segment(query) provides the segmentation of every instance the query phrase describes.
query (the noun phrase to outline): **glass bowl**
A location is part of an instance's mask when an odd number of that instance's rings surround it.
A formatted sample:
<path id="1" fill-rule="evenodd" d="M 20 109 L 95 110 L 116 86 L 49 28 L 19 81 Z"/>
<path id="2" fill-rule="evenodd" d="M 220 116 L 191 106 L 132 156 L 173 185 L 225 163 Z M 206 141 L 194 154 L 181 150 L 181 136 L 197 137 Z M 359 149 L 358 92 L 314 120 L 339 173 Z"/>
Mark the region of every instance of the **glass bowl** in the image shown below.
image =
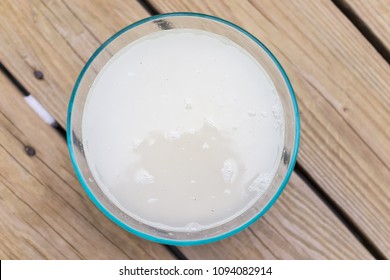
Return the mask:
<path id="1" fill-rule="evenodd" d="M 115 34 L 99 47 L 88 61 L 82 70 L 75 84 L 69 104 L 67 120 L 67 139 L 71 160 L 79 180 L 89 197 L 102 212 L 115 223 L 133 234 L 152 241 L 166 244 L 183 246 L 204 244 L 220 240 L 236 233 L 248 227 L 268 211 L 276 201 L 286 185 L 293 170 L 297 157 L 300 135 L 300 121 L 297 103 L 292 87 L 286 74 L 279 62 L 266 46 L 248 32 L 236 25 L 225 20 L 209 15 L 193 13 L 172 13 L 154 16 L 144 19 L 126 27 Z M 284 145 L 282 154 L 276 174 L 266 192 L 248 209 L 240 215 L 222 225 L 200 231 L 190 232 L 165 231 L 143 223 L 129 216 L 115 205 L 104 193 L 94 179 L 85 157 L 83 144 L 82 125 L 84 106 L 90 87 L 100 71 L 111 57 L 127 45 L 136 40 L 149 34 L 162 30 L 183 29 L 196 29 L 211 32 L 226 37 L 245 49 L 263 66 L 276 87 L 283 108 L 285 121 L 284 132 Z"/>

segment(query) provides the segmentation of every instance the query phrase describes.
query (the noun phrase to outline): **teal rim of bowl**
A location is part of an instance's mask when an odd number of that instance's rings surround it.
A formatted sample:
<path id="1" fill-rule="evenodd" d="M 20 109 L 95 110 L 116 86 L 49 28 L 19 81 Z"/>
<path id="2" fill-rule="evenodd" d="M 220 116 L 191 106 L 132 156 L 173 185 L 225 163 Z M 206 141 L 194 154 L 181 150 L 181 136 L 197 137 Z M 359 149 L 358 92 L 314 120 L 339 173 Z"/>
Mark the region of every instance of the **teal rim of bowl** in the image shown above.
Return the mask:
<path id="1" fill-rule="evenodd" d="M 300 119 L 298 106 L 294 91 L 286 73 L 280 63 L 272 53 L 263 43 L 250 33 L 237 25 L 226 20 L 213 16 L 205 14 L 188 12 L 177 12 L 155 15 L 136 22 L 120 30 L 112 36 L 99 47 L 89 59 L 81 71 L 77 79 L 69 102 L 66 129 L 67 142 L 72 164 L 76 172 L 77 177 L 88 196 L 100 211 L 104 213 L 109 219 L 119 226 L 131 233 L 142 238 L 155 242 L 170 245 L 186 246 L 199 245 L 220 241 L 241 231 L 248 227 L 256 221 L 268 211 L 277 200 L 287 184 L 292 173 L 297 159 L 300 139 Z M 273 197 L 259 213 L 250 220 L 238 227 L 232 230 L 215 237 L 196 240 L 174 240 L 156 237 L 137 230 L 124 223 L 116 217 L 104 207 L 91 191 L 87 183 L 84 179 L 77 164 L 73 148 L 73 136 L 71 132 L 71 123 L 73 104 L 81 80 L 93 61 L 100 53 L 104 49 L 113 41 L 123 33 L 138 26 L 148 22 L 171 17 L 192 17 L 212 20 L 226 25 L 235 29 L 248 37 L 252 40 L 265 51 L 276 65 L 283 77 L 289 91 L 293 106 L 295 118 L 295 134 L 294 145 L 292 153 L 292 158 L 285 176 L 280 187 Z"/>

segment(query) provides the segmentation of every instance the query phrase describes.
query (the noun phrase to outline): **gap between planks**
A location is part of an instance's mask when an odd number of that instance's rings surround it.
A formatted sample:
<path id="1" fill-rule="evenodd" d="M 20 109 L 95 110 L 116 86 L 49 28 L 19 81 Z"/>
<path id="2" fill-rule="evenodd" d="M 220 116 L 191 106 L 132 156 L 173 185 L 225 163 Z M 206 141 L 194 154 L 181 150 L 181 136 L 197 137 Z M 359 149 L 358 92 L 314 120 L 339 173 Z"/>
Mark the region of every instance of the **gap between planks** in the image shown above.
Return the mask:
<path id="1" fill-rule="evenodd" d="M 342 207 L 335 202 L 319 185 L 305 169 L 299 162 L 297 162 L 294 169 L 296 173 L 314 192 L 328 207 L 338 218 L 363 246 L 378 260 L 385 260 L 386 258 L 384 255 L 359 227 L 349 216 L 342 208 Z"/>
<path id="2" fill-rule="evenodd" d="M 302 166 L 297 161 L 294 171 L 314 192 L 328 207 L 360 242 L 376 259 L 381 260 L 385 259 L 385 257 L 379 249 L 375 245 L 342 209 L 319 185 Z M 376 36 L 372 33 L 369 35 L 358 27 L 363 25 L 363 22 L 358 23 L 356 18 L 345 12 L 345 7 L 339 7 L 343 5 L 343 0 L 331 0 L 359 30 L 384 58 L 389 62 L 389 56 L 390 54 L 386 48 Z M 162 13 L 148 0 L 136 0 L 152 15 L 157 15 Z M 369 38 L 373 38 L 376 37 L 375 44 Z"/>
<path id="3" fill-rule="evenodd" d="M 371 44 L 384 59 L 390 64 L 390 50 L 386 46 L 384 42 L 376 35 L 370 27 L 354 10 L 345 0 L 331 0 L 337 7 L 353 24 L 359 31 Z"/>
<path id="4" fill-rule="evenodd" d="M 0 70 L 18 90 L 17 92 L 20 93 L 23 97 L 32 96 L 27 90 L 10 72 L 0 61 Z M 187 257 L 175 246 L 168 245 L 164 245 L 165 248 L 170 252 L 172 256 L 179 260 L 187 260 Z M 66 130 L 56 121 L 51 125 L 50 126 L 55 130 L 56 130 L 65 141 L 66 143 Z"/>
<path id="5" fill-rule="evenodd" d="M 366 248 L 375 258 L 379 259 L 383 259 L 384 257 L 377 249 L 364 235 L 356 226 L 352 224 L 350 220 L 345 218 L 345 213 L 340 212 L 341 208 L 328 198 L 325 197 L 325 192 L 319 188 L 317 183 L 310 177 L 308 177 L 306 171 L 304 171 L 302 167 L 297 164 L 295 170 L 299 177 L 300 177 L 307 183 L 310 188 L 312 188 L 319 198 L 326 203 L 326 204 L 346 226 L 351 232 Z M 0 69 L 14 85 L 18 88 L 20 93 L 25 96 L 31 95 L 26 89 L 8 70 L 4 65 L 0 64 Z M 148 12 L 152 15 L 156 15 L 160 13 L 155 7 L 146 0 L 137 0 L 142 6 Z M 188 259 L 180 250 L 180 249 L 174 246 L 168 246 L 167 244 L 166 248 L 172 255 L 178 259 Z M 60 125 L 56 122 L 52 127 L 54 129 L 66 140 L 66 130 Z"/>
<path id="6" fill-rule="evenodd" d="M 168 251 L 175 257 L 180 260 L 184 260 L 188 259 L 186 255 L 178 248 L 174 246 L 165 246 Z M 254 233 L 252 229 L 249 229 L 249 231 L 251 231 L 254 237 L 255 238 L 259 239 L 259 237 Z M 64 131 L 64 129 L 60 126 L 58 124 L 58 127 L 56 129 L 60 131 Z M 18 93 L 22 94 L 21 92 Z M 11 82 L 13 81 L 11 80 L 10 80 Z M 376 256 L 374 255 L 373 255 L 374 257 Z M 262 241 L 261 243 L 263 243 Z M 275 255 L 274 257 L 276 257 Z"/>
<path id="7" fill-rule="evenodd" d="M 60 131 L 62 128 L 62 131 L 64 131 L 63 128 L 59 127 Z"/>
<path id="8" fill-rule="evenodd" d="M 387 63 L 374 51 L 370 52 L 372 45 L 363 38 L 357 48 L 349 48 L 348 41 L 339 43 L 332 37 L 339 37 L 340 33 L 335 34 L 329 31 L 329 22 L 339 20 L 344 24 L 343 28 L 349 25 L 350 38 L 356 39 L 358 31 L 354 31 L 355 27 L 339 10 L 331 1 L 316 2 L 308 8 L 301 6 L 301 14 L 296 2 L 295 11 L 307 24 L 303 26 L 293 17 L 289 18 L 281 7 L 272 4 L 268 1 L 269 8 L 275 9 L 273 14 L 272 9 L 268 9 L 268 14 L 256 7 L 257 12 L 252 12 L 255 1 L 248 1 L 250 5 L 243 1 L 232 1 L 227 5 L 227 1 L 213 2 L 187 0 L 182 2 L 149 0 L 163 12 L 184 11 L 193 11 L 219 15 L 238 23 L 258 34 L 268 42 L 267 35 L 272 39 L 271 45 L 282 58 L 288 61 L 285 66 L 292 72 L 291 77 L 294 81 L 300 94 L 302 114 L 310 130 L 305 130 L 305 149 L 301 149 L 301 161 L 313 177 L 330 196 L 339 204 L 346 208 L 349 215 L 371 239 L 378 242 L 377 246 L 385 252 L 388 245 L 386 239 L 381 235 L 387 236 L 386 231 L 379 232 L 386 224 L 381 225 L 380 221 L 386 222 L 386 211 L 382 211 L 385 201 L 383 194 L 387 194 L 381 185 L 374 186 L 382 192 L 374 198 L 380 201 L 376 204 L 372 204 L 361 201 L 358 196 L 366 190 L 363 184 L 371 181 L 385 183 L 382 179 L 386 173 L 376 179 L 369 178 L 379 170 L 386 168 L 385 164 L 380 168 L 367 168 L 368 172 L 352 180 L 350 176 L 341 178 L 339 177 L 356 171 L 357 175 L 362 171 L 352 165 L 350 169 L 348 165 L 353 160 L 361 160 L 378 164 L 375 158 L 367 151 L 366 146 L 377 158 L 381 151 L 383 146 L 375 146 L 375 142 L 366 142 L 360 143 L 357 138 L 367 140 L 367 134 L 378 133 L 378 139 L 382 138 L 384 143 L 387 136 L 380 133 L 384 130 L 377 130 L 378 123 L 385 118 L 367 117 L 361 106 L 370 108 L 374 103 L 363 99 L 365 95 L 356 102 L 349 98 L 346 92 L 353 89 L 362 94 L 366 88 L 373 90 L 374 97 L 384 99 L 380 104 L 386 104 L 387 97 L 382 94 L 386 85 L 381 75 L 375 77 L 375 71 L 371 71 L 362 79 L 361 74 L 367 74 L 366 67 L 359 69 L 362 58 L 353 64 L 350 71 L 345 67 L 348 62 L 345 58 L 352 53 L 358 51 L 373 55 L 375 59 L 371 66 L 376 70 L 382 67 L 387 67 Z M 302 47 L 292 38 L 288 34 L 295 30 L 300 31 L 297 35 L 306 42 L 310 52 L 306 55 L 313 55 L 312 59 L 317 59 L 321 62 L 337 59 L 336 63 L 329 65 L 329 69 L 322 66 L 328 64 L 324 63 L 320 67 L 313 67 L 308 60 L 299 61 L 296 55 L 303 54 Z M 325 20 L 321 16 L 318 20 L 309 13 L 320 7 L 326 11 L 332 11 L 330 20 Z M 346 144 L 350 146 L 356 144 L 367 144 L 356 154 L 352 153 Z M 287 26 L 273 26 L 283 17 L 287 17 L 290 22 Z M 331 48 L 320 49 L 321 45 L 331 40 L 338 43 Z M 378 211 L 377 215 L 384 214 L 383 219 L 376 219 L 372 215 L 371 207 Z M 314 26 L 319 23 L 324 32 L 318 32 L 310 27 L 310 22 Z M 309 132 L 317 128 L 308 124 L 320 125 L 324 133 Z M 318 105 L 314 106 L 314 97 L 309 95 L 315 91 L 320 94 L 317 98 Z M 343 70 L 340 75 L 346 72 L 344 80 L 334 74 L 337 70 Z M 356 120 L 365 121 L 372 125 L 360 127 Z M 333 126 L 323 121 L 336 116 Z M 364 218 L 370 217 L 374 222 L 365 226 Z M 321 150 L 314 150 L 312 141 L 320 146 Z M 318 109 L 318 118 L 312 113 L 311 108 Z M 311 34 L 316 40 L 310 40 L 303 34 Z M 313 89 L 309 82 L 313 82 L 320 87 Z M 377 83 L 381 85 L 382 89 L 375 92 Z M 355 183 L 358 194 L 351 192 Z M 362 80 L 361 87 L 355 89 L 353 85 L 359 84 Z M 346 200 L 347 195 L 351 196 L 351 201 Z M 345 141 L 340 139 L 345 136 L 349 138 Z M 286 34 L 289 40 L 283 41 Z M 284 48 L 279 49 L 275 42 Z M 259 7 L 267 8 L 265 3 Z M 339 172 L 336 168 L 343 165 Z M 335 157 L 336 161 L 332 160 L 330 156 Z M 345 36 L 348 32 L 340 32 Z M 294 60 L 288 59 L 289 54 Z M 373 84 L 374 88 L 366 87 Z M 335 86 L 339 81 L 341 86 Z M 313 79 L 317 74 L 318 80 Z M 352 82 L 348 86 L 346 81 Z M 381 164 L 387 159 L 382 159 Z M 338 183 L 343 189 L 338 188 Z M 283 57 L 287 52 L 287 58 Z M 325 104 L 324 99 L 329 105 Z M 349 114 L 353 115 L 352 119 Z"/>

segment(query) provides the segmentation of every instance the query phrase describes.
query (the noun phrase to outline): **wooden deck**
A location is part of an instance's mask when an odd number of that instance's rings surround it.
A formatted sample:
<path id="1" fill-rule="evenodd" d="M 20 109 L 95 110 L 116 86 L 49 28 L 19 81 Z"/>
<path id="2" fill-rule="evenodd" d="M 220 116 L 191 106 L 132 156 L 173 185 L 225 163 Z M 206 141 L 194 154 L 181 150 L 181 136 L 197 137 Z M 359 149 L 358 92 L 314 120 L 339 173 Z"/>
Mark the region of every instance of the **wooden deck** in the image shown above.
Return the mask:
<path id="1" fill-rule="evenodd" d="M 171 259 L 178 258 L 201 259 L 390 259 L 390 0 L 317 0 L 217 0 L 150 0 L 146 1 L 102 0 L 87 1 L 69 0 L 0 0 L 0 155 L 0 259 Z M 266 215 L 248 229 L 223 241 L 203 246 L 176 248 L 145 241 L 126 232 L 108 220 L 89 200 L 78 182 L 70 162 L 64 135 L 68 102 L 76 78 L 84 64 L 99 45 L 115 32 L 137 20 L 156 14 L 177 11 L 189 11 L 211 14 L 230 20 L 246 29 L 265 43 L 278 58 L 287 71 L 297 95 L 301 115 L 302 135 L 298 162 L 289 184 L 279 200 Z M 57 129 L 45 123 L 28 105 L 23 99 L 25 95 L 32 95 L 49 111 L 58 124 Z"/>

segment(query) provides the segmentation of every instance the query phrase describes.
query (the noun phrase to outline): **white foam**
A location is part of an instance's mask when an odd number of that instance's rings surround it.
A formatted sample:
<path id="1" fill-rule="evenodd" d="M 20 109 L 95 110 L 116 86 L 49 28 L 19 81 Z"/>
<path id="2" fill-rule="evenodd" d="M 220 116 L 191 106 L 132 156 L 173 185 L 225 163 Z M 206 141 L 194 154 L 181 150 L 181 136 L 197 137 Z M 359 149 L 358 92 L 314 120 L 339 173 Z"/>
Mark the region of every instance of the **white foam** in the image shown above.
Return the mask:
<path id="1" fill-rule="evenodd" d="M 168 140 L 174 140 L 172 141 L 180 139 L 181 135 L 179 131 L 180 130 L 174 129 L 176 130 L 170 130 L 165 133 L 165 138 Z"/>
<path id="2" fill-rule="evenodd" d="M 269 174 L 263 173 L 265 174 L 261 174 L 258 176 L 256 178 L 250 185 L 248 189 L 250 191 L 259 193 L 263 194 L 268 187 L 271 182 L 272 178 L 273 177 Z"/>
<path id="3" fill-rule="evenodd" d="M 155 203 L 160 199 L 156 198 L 150 198 L 146 201 L 151 204 Z"/>
<path id="4" fill-rule="evenodd" d="M 210 147 L 208 143 L 206 142 L 204 142 L 202 146 L 203 149 L 209 149 Z"/>
<path id="5" fill-rule="evenodd" d="M 225 183 L 232 183 L 234 174 L 236 170 L 234 162 L 231 160 L 226 160 L 225 162 L 224 160 L 223 168 L 222 166 L 221 172 L 223 179 Z"/>
<path id="6" fill-rule="evenodd" d="M 144 169 L 141 169 L 137 171 L 135 181 L 138 183 L 146 185 L 153 184 L 154 182 L 154 178 L 149 172 Z"/>
<path id="7" fill-rule="evenodd" d="M 250 54 L 227 39 L 210 33 L 192 30 L 165 30 L 151 35 L 123 48 L 105 65 L 92 85 L 85 104 L 82 135 L 86 158 L 94 178 L 105 194 L 124 212 L 142 223 L 171 231 L 197 231 L 226 222 L 252 205 L 268 188 L 280 161 L 284 135 L 284 120 L 283 111 L 274 86 L 262 67 Z"/>
<path id="8" fill-rule="evenodd" d="M 193 108 L 193 102 L 190 98 L 186 97 L 184 99 L 185 105 L 185 109 L 189 110 Z"/>

